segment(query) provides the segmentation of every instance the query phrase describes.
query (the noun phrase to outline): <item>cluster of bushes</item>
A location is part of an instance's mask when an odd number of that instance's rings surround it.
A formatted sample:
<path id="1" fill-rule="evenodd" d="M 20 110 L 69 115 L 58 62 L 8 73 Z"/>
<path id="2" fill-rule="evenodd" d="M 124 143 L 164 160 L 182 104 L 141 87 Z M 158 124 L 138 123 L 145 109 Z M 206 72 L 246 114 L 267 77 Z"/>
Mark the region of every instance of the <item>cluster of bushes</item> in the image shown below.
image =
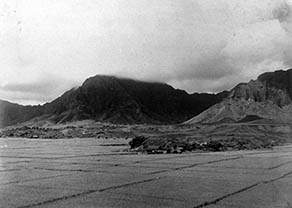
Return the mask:
<path id="1" fill-rule="evenodd" d="M 160 138 L 149 138 L 142 136 L 136 136 L 136 137 L 132 139 L 129 143 L 131 149 L 135 149 L 139 148 L 139 151 L 142 151 L 150 153 L 181 153 L 187 151 L 193 151 L 197 150 L 208 151 L 221 151 L 225 150 L 224 146 L 221 142 L 217 141 L 210 141 L 202 143 L 200 143 L 172 138 L 174 139 Z"/>
<path id="2" fill-rule="evenodd" d="M 130 143 L 131 148 L 139 151 L 151 153 L 179 153 L 187 151 L 191 152 L 192 151 L 221 151 L 240 150 L 244 150 L 263 149 L 271 148 L 276 145 L 279 145 L 279 142 L 275 142 L 275 138 L 266 137 L 236 137 L 234 136 L 230 137 L 218 138 L 214 139 L 208 138 L 203 139 L 189 138 L 153 138 L 149 138 L 142 136 L 138 136 L 133 139 Z"/>
<path id="3" fill-rule="evenodd" d="M 147 138 L 143 136 L 136 136 L 136 137 L 132 139 L 129 143 L 130 147 L 133 149 L 141 146 L 143 143 L 144 142 L 148 139 Z"/>

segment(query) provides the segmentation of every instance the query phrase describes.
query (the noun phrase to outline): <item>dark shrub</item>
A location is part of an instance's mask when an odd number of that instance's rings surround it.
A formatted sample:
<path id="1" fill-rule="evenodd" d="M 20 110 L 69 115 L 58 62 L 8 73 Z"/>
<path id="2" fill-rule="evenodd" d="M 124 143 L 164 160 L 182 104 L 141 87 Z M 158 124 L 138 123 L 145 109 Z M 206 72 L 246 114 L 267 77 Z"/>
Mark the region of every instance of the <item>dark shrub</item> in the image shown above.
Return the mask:
<path id="1" fill-rule="evenodd" d="M 141 146 L 142 144 L 147 138 L 143 136 L 136 136 L 136 137 L 132 139 L 129 143 L 129 145 L 132 147 L 130 148 L 135 148 Z"/>
<path id="2" fill-rule="evenodd" d="M 205 148 L 206 148 L 211 151 L 221 151 L 223 147 L 223 146 L 220 142 L 216 141 L 212 141 L 208 142 L 205 146 Z"/>

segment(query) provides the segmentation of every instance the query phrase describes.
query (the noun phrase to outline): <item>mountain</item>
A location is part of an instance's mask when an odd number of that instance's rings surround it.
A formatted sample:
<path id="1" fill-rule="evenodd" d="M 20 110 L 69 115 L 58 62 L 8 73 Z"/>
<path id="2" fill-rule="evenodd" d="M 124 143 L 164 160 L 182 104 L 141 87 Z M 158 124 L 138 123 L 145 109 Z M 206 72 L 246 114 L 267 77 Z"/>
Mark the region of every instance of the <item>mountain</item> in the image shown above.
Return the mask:
<path id="1" fill-rule="evenodd" d="M 12 125 L 24 122 L 25 121 L 32 119 L 32 118 L 40 115 L 41 113 L 41 107 L 39 106 L 24 106 L 12 103 L 6 101 L 0 100 L 0 127 Z"/>
<path id="2" fill-rule="evenodd" d="M 253 80 L 248 83 L 242 83 L 236 86 L 231 92 L 231 97 L 236 98 L 243 98 L 247 100 L 251 99 L 258 102 L 269 100 L 278 106 L 282 107 L 286 105 L 291 104 L 292 92 L 292 69 L 285 71 L 281 70 L 273 72 L 270 72 L 262 74 L 254 81 Z"/>
<path id="3" fill-rule="evenodd" d="M 144 123 L 155 124 L 170 124 L 182 122 L 198 114 L 213 105 L 219 102 L 228 95 L 227 91 L 216 94 L 199 93 L 189 94 L 182 90 L 175 89 L 169 85 L 162 83 L 145 82 L 111 76 L 106 76 L 98 75 L 88 79 L 78 88 L 71 89 L 55 100 L 42 106 L 23 106 L 3 101 L 0 102 L 0 106 L 1 126 L 12 125 L 33 119 L 36 121 L 47 121 L 55 123 L 62 123 L 88 119 L 92 119 L 96 121 L 107 122 L 119 124 L 140 124 Z"/>
<path id="4" fill-rule="evenodd" d="M 220 123 L 228 121 L 231 122 L 245 122 L 264 119 L 267 123 L 268 121 L 281 122 L 292 122 L 292 68 L 286 71 L 282 70 L 261 74 L 258 78 L 247 83 L 240 83 L 230 91 L 230 93 L 227 98 L 186 122 L 184 123 Z"/>

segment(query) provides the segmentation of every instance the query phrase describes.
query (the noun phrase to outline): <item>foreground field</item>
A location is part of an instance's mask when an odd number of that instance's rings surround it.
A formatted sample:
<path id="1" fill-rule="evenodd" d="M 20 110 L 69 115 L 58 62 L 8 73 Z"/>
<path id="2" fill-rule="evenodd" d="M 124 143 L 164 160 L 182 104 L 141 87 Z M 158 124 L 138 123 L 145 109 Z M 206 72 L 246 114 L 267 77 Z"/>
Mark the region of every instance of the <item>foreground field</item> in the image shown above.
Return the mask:
<path id="1" fill-rule="evenodd" d="M 129 141 L 121 139 L 68 139 L 50 140 L 14 138 L 1 138 L 0 143 L 0 207 L 6 208 L 13 207 L 23 208 L 38 207 L 154 207 L 208 207 L 212 208 L 231 207 L 274 207 L 292 207 L 292 146 L 277 147 L 272 150 L 256 151 L 240 151 L 226 152 L 150 155 L 120 152 Z"/>

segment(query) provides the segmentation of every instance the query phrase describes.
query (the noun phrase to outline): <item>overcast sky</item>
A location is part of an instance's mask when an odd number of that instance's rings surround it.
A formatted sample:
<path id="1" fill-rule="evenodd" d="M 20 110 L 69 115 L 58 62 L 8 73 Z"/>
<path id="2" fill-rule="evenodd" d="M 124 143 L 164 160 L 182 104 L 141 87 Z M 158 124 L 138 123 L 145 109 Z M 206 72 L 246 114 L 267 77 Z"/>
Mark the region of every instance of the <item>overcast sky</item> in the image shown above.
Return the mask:
<path id="1" fill-rule="evenodd" d="M 59 96 L 66 90 L 79 85 L 88 77 L 98 74 L 107 74 L 146 80 L 166 82 L 177 88 L 183 89 L 189 92 L 215 92 L 232 88 L 236 83 L 254 79 L 263 72 L 292 67 L 292 0 L 133 0 L 0 0 L 0 99 L 26 104 L 36 104 L 50 101 Z"/>

